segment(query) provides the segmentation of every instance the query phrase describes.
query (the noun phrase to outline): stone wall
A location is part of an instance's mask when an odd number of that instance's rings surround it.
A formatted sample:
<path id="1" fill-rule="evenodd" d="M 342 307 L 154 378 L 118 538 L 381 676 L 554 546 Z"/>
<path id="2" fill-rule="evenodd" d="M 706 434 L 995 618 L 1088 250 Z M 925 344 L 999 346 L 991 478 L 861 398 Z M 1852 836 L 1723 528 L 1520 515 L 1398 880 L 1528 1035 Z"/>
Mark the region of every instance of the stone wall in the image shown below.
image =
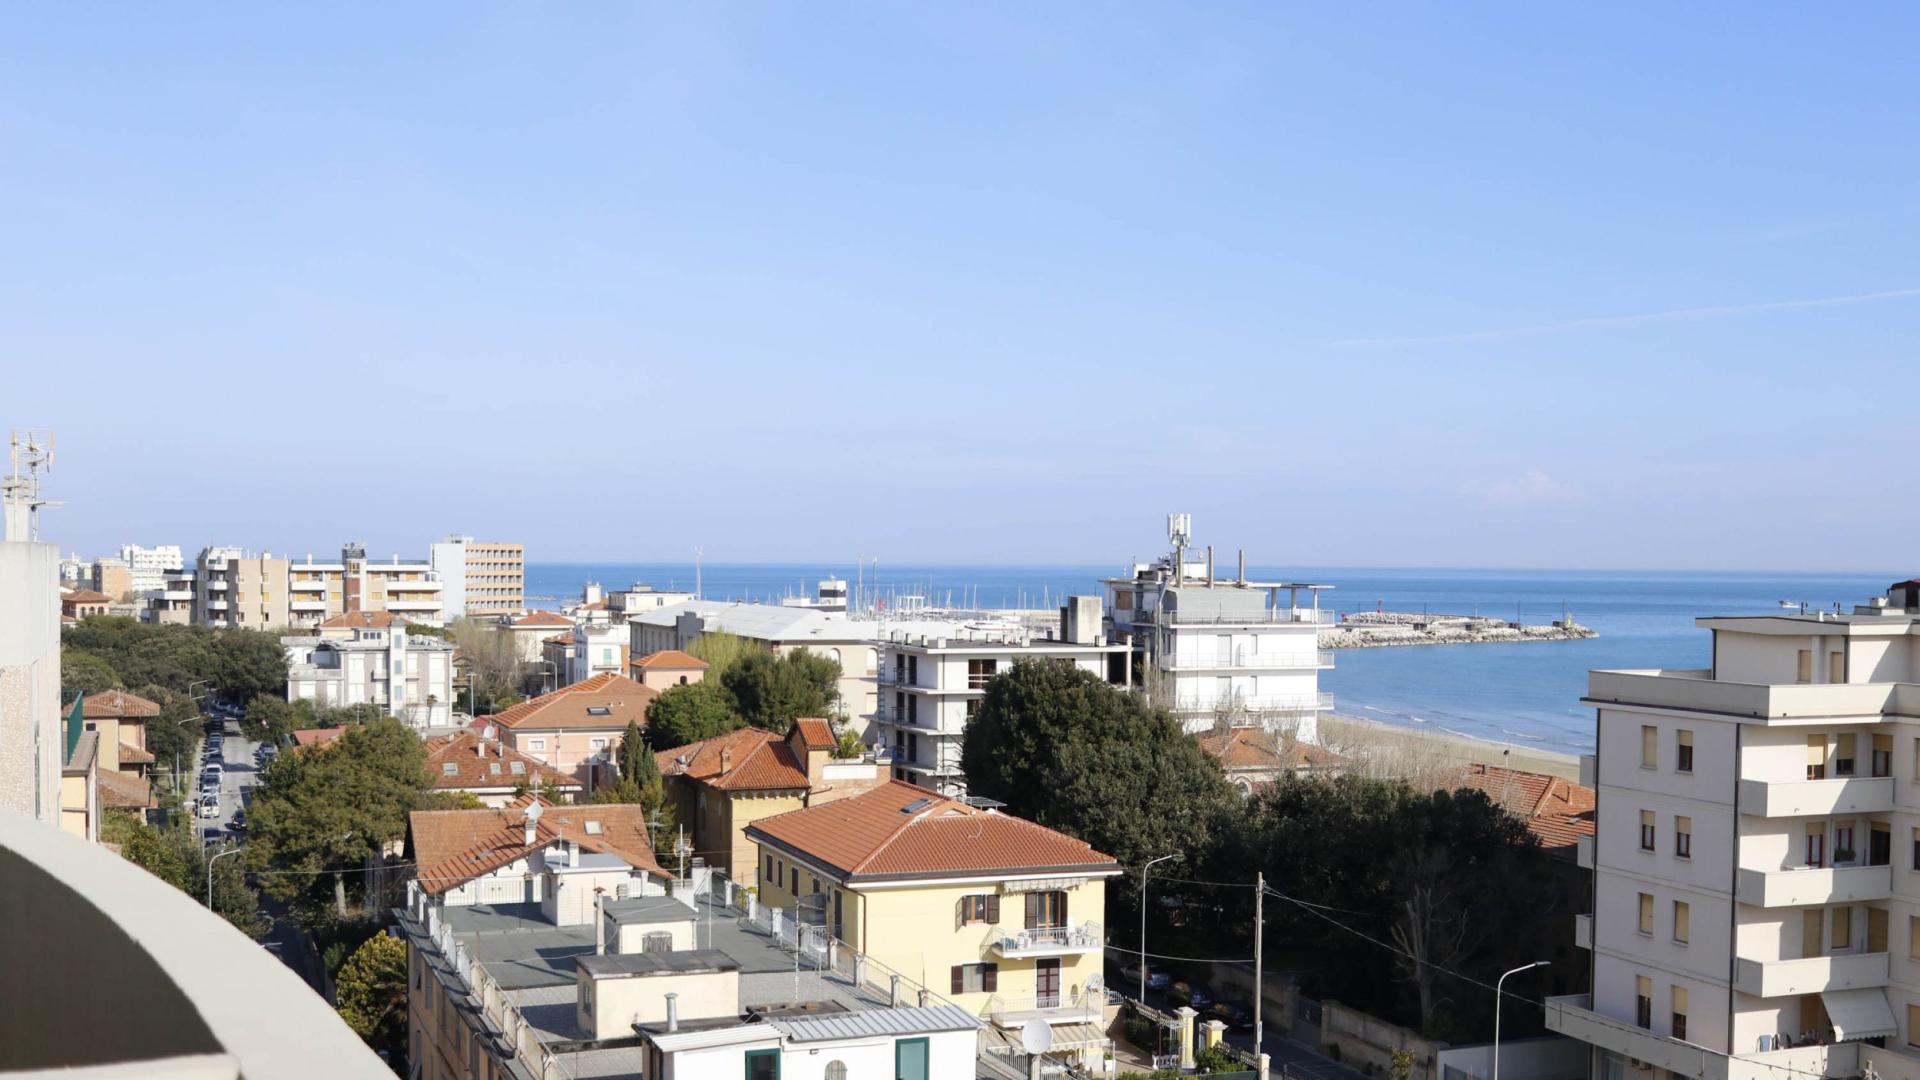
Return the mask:
<path id="1" fill-rule="evenodd" d="M 1392 1073 L 1392 1054 L 1399 1049 L 1411 1050 L 1416 1058 L 1408 1080 L 1438 1080 L 1437 1053 L 1449 1046 L 1445 1042 L 1427 1039 L 1415 1031 L 1398 1026 L 1333 1001 L 1322 1003 L 1322 1045 L 1338 1046 L 1342 1061 L 1359 1070 L 1372 1063 L 1376 1074 L 1390 1077 Z"/>

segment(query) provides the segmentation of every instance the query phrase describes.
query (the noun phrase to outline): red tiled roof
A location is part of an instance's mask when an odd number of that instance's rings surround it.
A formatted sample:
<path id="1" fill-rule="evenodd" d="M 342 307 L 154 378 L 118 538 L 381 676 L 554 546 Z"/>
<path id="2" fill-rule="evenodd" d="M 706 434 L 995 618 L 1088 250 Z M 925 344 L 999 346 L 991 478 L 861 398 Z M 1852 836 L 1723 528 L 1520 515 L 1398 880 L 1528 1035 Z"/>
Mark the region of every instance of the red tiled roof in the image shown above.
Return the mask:
<path id="1" fill-rule="evenodd" d="M 571 634 L 567 633 L 559 634 L 543 639 L 543 644 L 571 644 L 572 640 Z"/>
<path id="2" fill-rule="evenodd" d="M 810 749 L 818 748 L 829 749 L 837 744 L 830 722 L 823 718 L 813 717 L 801 717 L 794 720 L 794 727 L 806 746 Z"/>
<path id="3" fill-rule="evenodd" d="M 1119 865 L 1113 858 L 1068 835 L 1016 817 L 976 808 L 902 781 L 892 781 L 871 791 L 756 821 L 746 829 L 747 838 L 778 845 L 848 878 L 905 878 L 1005 872 L 1118 873 Z"/>
<path id="4" fill-rule="evenodd" d="M 83 717 L 93 719 L 128 719 L 153 717 L 159 714 L 161 707 L 155 702 L 121 690 L 108 690 L 85 696 L 82 708 Z"/>
<path id="5" fill-rule="evenodd" d="M 96 785 L 100 805 L 109 808 L 146 808 L 154 805 L 149 780 L 134 775 L 110 771 L 102 771 L 97 774 Z"/>
<path id="6" fill-rule="evenodd" d="M 712 738 L 655 753 L 656 762 L 663 775 L 683 775 L 719 790 L 791 790 L 809 788 L 809 779 L 804 763 L 799 762 L 786 740 L 771 732 L 757 728 L 743 728 Z"/>
<path id="7" fill-rule="evenodd" d="M 298 749 L 327 744 L 337 740 L 347 729 L 342 727 L 303 729 L 292 731 L 290 735 Z"/>
<path id="8" fill-rule="evenodd" d="M 376 612 L 356 611 L 347 612 L 330 617 L 319 624 L 319 629 L 389 629 L 397 625 L 405 626 L 406 620 L 402 617 L 386 611 Z"/>
<path id="9" fill-rule="evenodd" d="M 524 783 L 529 786 L 542 781 L 560 790 L 575 791 L 582 787 L 577 781 L 527 755 L 470 731 L 463 732 L 426 739 L 427 767 L 437 790 L 458 790 L 493 788 L 511 788 Z M 453 764 L 457 770 L 450 774 L 444 767 Z M 514 772 L 514 763 L 519 763 L 520 771 Z"/>
<path id="10" fill-rule="evenodd" d="M 1262 728 L 1231 728 L 1226 731 L 1199 735 L 1196 740 L 1205 751 L 1219 759 L 1224 770 L 1287 769 L 1313 769 L 1337 767 L 1348 763 L 1343 756 L 1315 745 L 1299 742 L 1283 747 L 1276 736 Z"/>
<path id="11" fill-rule="evenodd" d="M 561 627 L 571 627 L 573 621 L 555 612 L 544 610 L 535 610 L 512 620 L 510 625 L 514 628 Z"/>
<path id="12" fill-rule="evenodd" d="M 408 830 L 419 883 L 431 894 L 439 894 L 563 840 L 571 840 L 587 851 L 609 854 L 662 878 L 672 878 L 656 861 L 648 835 L 644 807 L 637 804 L 597 804 L 560 807 L 528 793 L 504 808 L 442 811 L 413 811 Z M 532 846 L 525 842 L 525 809 L 536 802 L 542 807 Z"/>
<path id="13" fill-rule="evenodd" d="M 118 755 L 122 763 L 149 764 L 156 762 L 155 756 L 146 750 L 134 745 L 122 742 L 118 748 Z"/>
<path id="14" fill-rule="evenodd" d="M 606 728 L 623 729 L 635 719 L 644 726 L 646 709 L 658 692 L 618 673 L 606 672 L 518 704 L 482 719 L 513 730 L 545 730 L 563 728 Z"/>
<path id="15" fill-rule="evenodd" d="M 78 589 L 61 595 L 61 600 L 63 604 L 75 605 L 82 604 L 92 605 L 97 604 L 109 604 L 113 602 L 113 598 L 102 593 L 89 589 Z"/>
<path id="16" fill-rule="evenodd" d="M 654 652 L 632 661 L 631 667 L 642 670 L 656 669 L 663 670 L 704 670 L 710 667 L 707 663 L 685 652 L 675 649 L 668 649 Z"/>
<path id="17" fill-rule="evenodd" d="M 1459 787 L 1482 791 L 1494 802 L 1522 820 L 1539 841 L 1542 848 L 1554 853 L 1572 848 L 1580 837 L 1595 835 L 1596 791 L 1556 776 L 1474 763 L 1462 768 Z"/>

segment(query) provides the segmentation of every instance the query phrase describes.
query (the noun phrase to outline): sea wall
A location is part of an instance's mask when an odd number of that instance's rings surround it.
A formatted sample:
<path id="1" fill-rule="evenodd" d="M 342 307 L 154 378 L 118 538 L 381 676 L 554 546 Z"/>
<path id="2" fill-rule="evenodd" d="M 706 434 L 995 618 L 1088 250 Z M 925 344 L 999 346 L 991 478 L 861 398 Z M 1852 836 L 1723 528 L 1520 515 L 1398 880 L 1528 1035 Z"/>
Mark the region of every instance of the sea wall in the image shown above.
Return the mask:
<path id="1" fill-rule="evenodd" d="M 1597 637 L 1597 632 L 1570 619 L 1543 624 L 1526 624 L 1482 616 L 1392 612 L 1361 612 L 1344 616 L 1339 624 L 1319 634 L 1319 648 L 1326 649 L 1532 641 L 1556 641 Z"/>

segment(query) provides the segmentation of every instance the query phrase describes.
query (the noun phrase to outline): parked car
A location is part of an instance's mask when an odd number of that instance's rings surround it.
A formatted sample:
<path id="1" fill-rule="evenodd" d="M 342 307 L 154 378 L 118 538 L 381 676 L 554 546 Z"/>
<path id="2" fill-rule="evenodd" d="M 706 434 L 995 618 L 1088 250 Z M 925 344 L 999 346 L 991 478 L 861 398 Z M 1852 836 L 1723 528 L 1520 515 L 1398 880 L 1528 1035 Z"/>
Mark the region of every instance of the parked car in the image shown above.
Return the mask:
<path id="1" fill-rule="evenodd" d="M 1121 975 L 1125 984 L 1117 988 L 1123 990 L 1138 987 L 1141 975 L 1141 966 L 1137 962 L 1127 964 L 1121 968 Z M 1154 968 L 1148 968 L 1146 984 L 1149 989 L 1165 989 L 1172 983 L 1171 976 L 1166 971 Z"/>
<path id="2" fill-rule="evenodd" d="M 201 797 L 198 804 L 198 815 L 202 818 L 214 818 L 219 816 L 220 810 L 219 796 L 212 794 L 208 794 Z"/>
<path id="3" fill-rule="evenodd" d="M 1219 1020 L 1233 1030 L 1246 1030 L 1252 1028 L 1252 1018 L 1250 1013 L 1242 1007 L 1225 1002 L 1215 1002 L 1208 1010 L 1211 1019 Z"/>
<path id="4" fill-rule="evenodd" d="M 1187 1005 L 1197 1010 L 1204 1010 L 1214 1001 L 1205 988 L 1183 980 L 1174 982 L 1168 991 L 1168 998 L 1177 1004 Z"/>

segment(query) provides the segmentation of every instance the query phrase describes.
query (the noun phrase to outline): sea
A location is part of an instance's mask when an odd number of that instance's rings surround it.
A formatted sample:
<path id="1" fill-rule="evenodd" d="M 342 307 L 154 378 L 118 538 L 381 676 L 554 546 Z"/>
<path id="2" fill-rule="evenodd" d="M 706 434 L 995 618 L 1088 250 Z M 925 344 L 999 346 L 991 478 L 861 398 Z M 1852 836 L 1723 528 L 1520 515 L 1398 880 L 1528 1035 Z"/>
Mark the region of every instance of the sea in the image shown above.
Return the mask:
<path id="1" fill-rule="evenodd" d="M 1693 624 L 1698 616 L 1778 613 L 1783 602 L 1830 610 L 1836 602 L 1848 610 L 1908 574 L 1821 574 L 1742 572 L 1249 567 L 1249 578 L 1329 583 L 1321 604 L 1341 613 L 1378 610 L 1487 615 L 1540 624 L 1567 616 L 1599 633 L 1595 638 L 1568 641 L 1338 649 L 1333 670 L 1321 672 L 1321 689 L 1334 693 L 1337 713 L 1566 754 L 1593 751 L 1593 709 L 1579 705 L 1590 668 L 1707 667 L 1710 635 Z M 709 598 L 769 601 L 812 595 L 821 577 L 839 576 L 898 608 L 909 595 L 933 605 L 996 608 L 1055 606 L 1064 595 L 1098 593 L 1100 579 L 1123 572 L 1116 567 L 855 566 L 772 564 L 707 564 L 699 568 L 700 589 Z M 693 589 L 696 571 L 691 563 L 528 563 L 526 585 L 531 607 L 552 607 L 578 598 L 584 582 L 595 581 L 610 589 L 643 582 L 658 588 Z"/>

